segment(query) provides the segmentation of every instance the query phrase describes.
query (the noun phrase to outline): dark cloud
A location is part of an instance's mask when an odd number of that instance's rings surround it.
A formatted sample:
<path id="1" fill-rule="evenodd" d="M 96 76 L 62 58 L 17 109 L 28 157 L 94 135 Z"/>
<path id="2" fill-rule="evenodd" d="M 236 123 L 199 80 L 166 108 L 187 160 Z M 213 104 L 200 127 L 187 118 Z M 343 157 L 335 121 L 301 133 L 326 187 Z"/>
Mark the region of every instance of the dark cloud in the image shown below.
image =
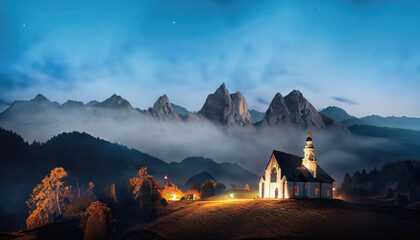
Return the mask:
<path id="1" fill-rule="evenodd" d="M 358 103 L 352 100 L 346 99 L 347 98 L 337 97 L 333 97 L 331 98 L 337 101 L 349 104 L 355 105 L 359 104 Z"/>
<path id="2" fill-rule="evenodd" d="M 257 98 L 257 102 L 265 104 L 270 105 L 270 102 L 266 100 L 261 98 Z"/>
<path id="3" fill-rule="evenodd" d="M 0 73 L 0 91 L 17 89 L 18 88 L 23 88 L 31 86 L 34 81 L 30 79 L 26 76 L 22 74 L 16 73 Z"/>
<path id="4" fill-rule="evenodd" d="M 9 105 L 12 103 L 10 101 L 2 99 L 0 99 L 0 105 Z"/>

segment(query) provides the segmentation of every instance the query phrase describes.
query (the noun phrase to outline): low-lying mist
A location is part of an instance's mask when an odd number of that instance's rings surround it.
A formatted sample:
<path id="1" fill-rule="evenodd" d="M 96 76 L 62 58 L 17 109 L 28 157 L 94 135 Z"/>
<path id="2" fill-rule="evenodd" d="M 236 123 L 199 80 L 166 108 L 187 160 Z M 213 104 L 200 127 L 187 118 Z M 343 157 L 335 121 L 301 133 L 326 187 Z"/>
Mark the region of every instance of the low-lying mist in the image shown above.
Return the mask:
<path id="1" fill-rule="evenodd" d="M 85 132 L 97 137 L 133 148 L 162 159 L 167 162 L 178 162 L 189 156 L 202 156 L 211 158 L 217 162 L 234 162 L 256 174 L 261 175 L 273 149 L 279 150 L 301 156 L 305 142 L 307 130 L 296 128 L 291 126 L 263 128 L 249 127 L 224 127 L 218 126 L 204 119 L 198 119 L 187 121 L 157 121 L 136 111 L 132 112 L 104 109 L 100 111 L 92 110 L 73 110 L 65 111 L 50 110 L 26 116 L 22 115 L 12 121 L 1 121 L 0 126 L 6 129 L 12 130 L 21 135 L 27 142 L 38 141 L 43 142 L 60 133 L 74 131 Z M 374 167 L 380 167 L 386 162 L 418 157 L 415 153 L 408 151 L 405 146 L 388 139 L 365 137 L 328 130 L 311 129 L 317 158 L 320 164 L 339 184 L 343 179 L 345 172 L 353 172 L 362 168 L 370 169 Z"/>

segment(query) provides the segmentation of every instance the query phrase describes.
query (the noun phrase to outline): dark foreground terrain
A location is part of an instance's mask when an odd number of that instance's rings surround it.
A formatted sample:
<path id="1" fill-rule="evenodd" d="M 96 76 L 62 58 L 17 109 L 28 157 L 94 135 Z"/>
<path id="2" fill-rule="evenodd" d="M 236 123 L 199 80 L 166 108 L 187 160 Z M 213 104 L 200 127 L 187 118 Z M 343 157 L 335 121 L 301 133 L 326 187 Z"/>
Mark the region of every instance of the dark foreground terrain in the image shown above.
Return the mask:
<path id="1" fill-rule="evenodd" d="M 405 213 L 419 216 L 417 209 L 405 209 L 400 212 L 396 207 L 391 214 L 377 209 L 367 208 L 340 200 L 259 200 L 247 199 L 229 200 L 218 198 L 207 201 L 186 201 L 170 202 L 162 216 L 156 220 L 145 224 L 135 226 L 123 234 L 116 234 L 115 239 L 133 240 L 138 239 L 287 239 L 417 239 L 420 234 L 420 228 L 419 221 L 404 217 Z M 46 239 L 83 239 L 83 233 L 77 221 L 67 221 L 65 222 L 48 224 L 40 228 L 11 233 L 0 233 L 0 240 L 7 239 L 29 239 L 33 240 Z"/>
<path id="2" fill-rule="evenodd" d="M 340 200 L 239 200 L 231 201 L 227 200 L 216 201 L 175 202 L 170 205 L 172 212 L 149 224 L 136 226 L 124 235 L 123 239 L 129 240 L 134 239 L 259 239 L 388 239 L 418 239 L 420 232 L 420 225 L 403 219 L 380 213 Z"/>

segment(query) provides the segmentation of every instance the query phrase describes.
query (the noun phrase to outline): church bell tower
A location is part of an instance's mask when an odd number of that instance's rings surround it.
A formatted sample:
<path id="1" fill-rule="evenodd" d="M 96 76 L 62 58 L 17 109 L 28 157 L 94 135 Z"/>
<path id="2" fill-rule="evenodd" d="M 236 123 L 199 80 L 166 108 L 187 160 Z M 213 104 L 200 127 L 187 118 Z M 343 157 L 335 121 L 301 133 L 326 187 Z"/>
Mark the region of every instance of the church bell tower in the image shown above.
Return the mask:
<path id="1" fill-rule="evenodd" d="M 302 163 L 310 172 L 313 177 L 316 178 L 317 174 L 317 164 L 318 162 L 314 155 L 314 153 L 315 149 L 314 149 L 311 136 L 311 132 L 308 132 L 308 136 L 306 140 L 306 144 L 304 150 L 303 148 L 304 154 L 305 154 L 303 160 L 302 158 Z"/>

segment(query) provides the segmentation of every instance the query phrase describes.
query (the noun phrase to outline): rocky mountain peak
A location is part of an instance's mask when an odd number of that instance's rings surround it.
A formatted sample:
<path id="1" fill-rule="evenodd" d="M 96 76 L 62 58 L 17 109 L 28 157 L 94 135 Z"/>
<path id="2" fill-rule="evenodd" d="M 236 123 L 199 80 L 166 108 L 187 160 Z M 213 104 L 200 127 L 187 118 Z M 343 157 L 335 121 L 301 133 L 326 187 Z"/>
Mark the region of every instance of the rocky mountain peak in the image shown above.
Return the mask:
<path id="1" fill-rule="evenodd" d="M 153 108 L 149 108 L 149 111 L 154 118 L 161 120 L 165 120 L 180 119 L 180 115 L 175 111 L 166 95 L 162 95 L 164 96 L 159 97 L 157 101 L 154 104 Z"/>
<path id="2" fill-rule="evenodd" d="M 50 102 L 46 97 L 41 94 L 37 94 L 35 98 L 34 97 L 33 101 L 38 102 Z"/>
<path id="3" fill-rule="evenodd" d="M 94 106 L 101 107 L 111 108 L 118 109 L 124 109 L 128 108 L 132 109 L 132 107 L 130 103 L 119 95 L 113 94 L 113 95 L 104 101 L 100 103 L 94 105 Z"/>
<path id="4" fill-rule="evenodd" d="M 61 105 L 61 107 L 66 108 L 74 108 L 81 107 L 85 106 L 83 102 L 79 101 L 68 100 L 68 101 Z"/>
<path id="5" fill-rule="evenodd" d="M 252 120 L 248 110 L 248 106 L 245 99 L 242 94 L 238 92 L 234 94 L 230 94 L 223 83 L 213 94 L 209 94 L 207 98 L 205 103 L 202 108 L 198 113 L 211 121 L 215 122 L 219 124 L 230 126 L 231 125 L 247 126 L 252 124 Z"/>
<path id="6" fill-rule="evenodd" d="M 294 90 L 284 97 L 285 102 L 289 110 L 291 118 L 291 122 L 299 126 L 307 128 L 312 128 L 310 127 L 319 128 L 324 128 L 326 127 L 321 115 L 318 112 L 308 100 L 304 98 L 301 92 L 297 90 Z"/>
<path id="7" fill-rule="evenodd" d="M 219 94 L 228 95 L 229 93 L 224 83 L 222 83 L 220 87 L 216 90 L 215 94 Z"/>
<path id="8" fill-rule="evenodd" d="M 282 95 L 278 92 L 274 97 L 269 107 L 266 112 L 266 114 L 264 118 L 261 123 L 267 125 L 271 126 L 274 125 L 280 125 L 289 124 L 290 122 L 290 113 L 288 108 Z"/>

